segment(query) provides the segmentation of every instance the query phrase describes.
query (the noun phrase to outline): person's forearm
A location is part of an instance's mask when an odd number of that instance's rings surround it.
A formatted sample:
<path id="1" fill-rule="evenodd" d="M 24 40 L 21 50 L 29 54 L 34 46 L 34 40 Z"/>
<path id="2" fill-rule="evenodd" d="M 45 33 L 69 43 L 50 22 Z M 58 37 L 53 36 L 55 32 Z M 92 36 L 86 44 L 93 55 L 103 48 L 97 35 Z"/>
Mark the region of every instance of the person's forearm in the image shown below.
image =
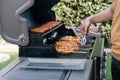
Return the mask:
<path id="1" fill-rule="evenodd" d="M 110 7 L 106 9 L 101 12 L 98 13 L 87 18 L 91 20 L 90 21 L 92 24 L 97 23 L 104 22 L 110 20 L 112 20 L 113 15 L 113 11 L 111 7 Z"/>

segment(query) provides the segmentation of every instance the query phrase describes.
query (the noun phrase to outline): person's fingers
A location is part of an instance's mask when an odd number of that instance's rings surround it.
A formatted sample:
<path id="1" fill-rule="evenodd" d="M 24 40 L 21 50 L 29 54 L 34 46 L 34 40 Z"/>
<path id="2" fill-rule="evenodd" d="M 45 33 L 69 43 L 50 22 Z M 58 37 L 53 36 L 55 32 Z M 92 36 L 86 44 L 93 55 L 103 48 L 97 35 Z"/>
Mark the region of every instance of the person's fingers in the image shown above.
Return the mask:
<path id="1" fill-rule="evenodd" d="M 82 34 L 86 33 L 85 32 L 85 30 L 84 23 L 80 28 Z"/>
<path id="2" fill-rule="evenodd" d="M 81 27 L 81 31 L 83 35 L 87 35 L 89 32 L 89 28 L 91 24 L 89 20 L 90 19 L 86 19 L 86 20 Z"/>
<path id="3" fill-rule="evenodd" d="M 84 34 L 88 35 L 89 31 L 89 28 L 91 24 L 90 21 L 86 21 Z"/>
<path id="4" fill-rule="evenodd" d="M 87 34 L 87 27 L 85 25 L 84 30 L 84 34 Z"/>
<path id="5" fill-rule="evenodd" d="M 85 24 L 82 29 L 84 30 L 82 30 L 84 35 L 87 35 L 89 31 L 88 27 L 89 28 L 90 27 L 86 24 Z"/>
<path id="6" fill-rule="evenodd" d="M 86 28 L 85 26 L 85 30 L 84 34 L 88 35 L 89 31 L 89 26 L 87 26 Z"/>

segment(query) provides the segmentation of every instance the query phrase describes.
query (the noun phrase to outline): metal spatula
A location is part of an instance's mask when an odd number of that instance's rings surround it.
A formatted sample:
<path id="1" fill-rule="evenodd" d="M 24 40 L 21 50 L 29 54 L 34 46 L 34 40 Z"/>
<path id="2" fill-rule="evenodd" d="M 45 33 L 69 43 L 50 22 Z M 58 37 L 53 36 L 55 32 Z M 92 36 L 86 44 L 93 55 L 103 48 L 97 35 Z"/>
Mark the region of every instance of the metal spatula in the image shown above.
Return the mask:
<path id="1" fill-rule="evenodd" d="M 81 46 L 84 46 L 85 45 L 87 40 L 86 41 L 86 36 L 85 34 L 81 41 Z"/>

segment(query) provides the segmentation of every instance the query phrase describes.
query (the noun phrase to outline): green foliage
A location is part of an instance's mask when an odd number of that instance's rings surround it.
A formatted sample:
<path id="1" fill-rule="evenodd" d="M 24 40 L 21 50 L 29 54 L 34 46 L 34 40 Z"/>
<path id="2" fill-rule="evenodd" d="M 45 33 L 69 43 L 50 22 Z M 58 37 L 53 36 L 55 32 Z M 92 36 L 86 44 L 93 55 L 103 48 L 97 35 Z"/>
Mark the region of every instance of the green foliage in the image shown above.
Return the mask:
<path id="1" fill-rule="evenodd" d="M 111 31 L 111 21 L 108 21 L 110 22 L 100 24 L 99 26 L 99 30 L 101 34 L 101 37 L 105 38 L 105 44 L 106 42 L 105 47 L 111 47 L 110 42 L 111 35 L 110 37 Z"/>
<path id="2" fill-rule="evenodd" d="M 110 7 L 111 1 L 112 0 L 61 0 L 61 2 L 60 2 L 55 6 L 52 8 L 56 13 L 56 16 L 57 20 L 63 21 L 67 24 L 65 25 L 76 26 L 80 26 L 85 18 L 98 12 L 108 7 L 109 5 Z"/>
<path id="3" fill-rule="evenodd" d="M 18 57 L 18 54 L 15 52 L 4 52 L 4 54 L 9 54 L 11 58 L 7 61 L 6 62 L 0 63 L 0 70 L 1 70 L 11 63 L 12 62 Z"/>
<path id="4" fill-rule="evenodd" d="M 99 29 L 100 33 L 101 31 L 102 37 L 105 37 L 110 40 L 110 36 L 109 36 L 111 32 L 111 27 L 112 23 L 111 25 L 112 22 L 110 21 L 106 23 L 103 23 L 100 25 L 99 26 L 100 31 Z"/>

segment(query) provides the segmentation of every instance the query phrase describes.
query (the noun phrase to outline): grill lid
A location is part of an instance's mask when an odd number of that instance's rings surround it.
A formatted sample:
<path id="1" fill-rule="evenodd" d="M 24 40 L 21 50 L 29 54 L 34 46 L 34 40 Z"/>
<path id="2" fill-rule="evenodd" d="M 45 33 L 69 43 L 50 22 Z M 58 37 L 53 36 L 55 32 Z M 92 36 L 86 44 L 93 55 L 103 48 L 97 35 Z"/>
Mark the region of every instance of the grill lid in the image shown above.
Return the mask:
<path id="1" fill-rule="evenodd" d="M 51 9 L 54 5 L 58 3 L 61 0 L 51 0 L 53 1 L 49 0 L 0 0 L 0 31 L 1 35 L 5 40 L 9 42 L 17 45 L 24 46 L 28 45 L 29 41 L 29 38 L 28 33 L 29 29 L 33 28 L 39 25 L 41 25 L 52 20 L 55 20 L 55 14 Z"/>
<path id="2" fill-rule="evenodd" d="M 28 35 L 27 20 L 24 18 L 20 16 L 20 15 L 30 7 L 33 5 L 34 1 L 35 0 L 0 0 L 0 24 L 1 24 L 0 28 L 1 36 L 7 41 L 11 43 L 24 46 L 28 44 L 29 42 Z"/>

